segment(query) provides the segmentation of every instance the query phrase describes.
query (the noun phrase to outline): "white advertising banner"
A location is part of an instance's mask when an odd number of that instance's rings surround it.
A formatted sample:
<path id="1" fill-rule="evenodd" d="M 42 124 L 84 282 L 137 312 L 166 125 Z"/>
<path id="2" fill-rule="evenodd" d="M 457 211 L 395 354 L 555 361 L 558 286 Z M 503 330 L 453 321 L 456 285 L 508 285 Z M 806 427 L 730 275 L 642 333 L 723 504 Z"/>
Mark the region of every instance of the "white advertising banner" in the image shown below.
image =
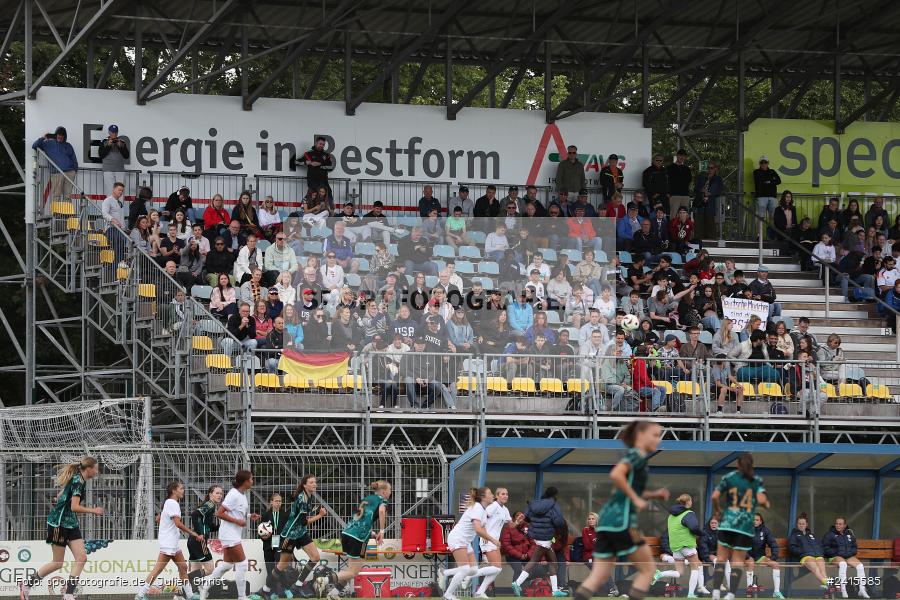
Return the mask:
<path id="1" fill-rule="evenodd" d="M 747 323 L 752 316 L 757 316 L 765 323 L 769 317 L 770 304 L 762 301 L 744 299 L 740 298 L 722 298 L 723 308 L 723 316 L 732 320 L 732 331 L 738 331 L 743 330 Z"/>
<path id="2" fill-rule="evenodd" d="M 590 185 L 596 184 L 604 161 L 611 152 L 619 155 L 627 187 L 640 187 L 641 171 L 650 164 L 651 130 L 643 127 L 641 115 L 584 112 L 547 126 L 543 111 L 465 108 L 456 120 L 447 120 L 444 107 L 396 105 L 374 103 L 361 105 L 354 116 L 346 116 L 343 102 L 260 98 L 252 111 L 243 111 L 239 97 L 172 94 L 139 107 L 132 92 L 43 87 L 34 100 L 26 100 L 26 143 L 29 154 L 32 142 L 61 125 L 66 128 L 80 165 L 97 166 L 99 144 L 110 124 L 115 124 L 132 149 L 128 169 L 258 175 L 297 174 L 289 158 L 308 149 L 319 134 L 326 137 L 337 164 L 332 177 L 411 180 L 552 184 L 560 158 L 565 160 L 566 145 L 577 145 Z"/>
<path id="3" fill-rule="evenodd" d="M 133 595 L 155 564 L 160 549 L 156 540 L 91 540 L 88 544 L 92 549 L 80 578 L 80 584 L 84 594 Z M 380 553 L 366 562 L 366 568 L 390 569 L 390 587 L 400 595 L 417 596 L 435 580 L 437 564 L 434 559 L 421 555 L 404 555 L 398 551 L 402 541 L 389 539 L 382 544 Z M 16 542 L 0 542 L 0 596 L 18 596 L 18 582 L 51 559 L 51 546 L 41 540 Z M 265 580 L 265 567 L 262 543 L 259 539 L 247 539 L 242 543 L 249 562 L 247 578 L 251 591 L 259 591 Z M 72 554 L 67 550 L 63 568 L 43 580 L 34 592 L 39 595 L 60 596 L 72 565 Z M 178 576 L 177 568 L 170 562 L 159 578 L 151 592 L 155 594 L 171 591 Z M 323 552 L 320 558 L 331 568 L 338 569 L 337 555 Z M 215 562 L 222 560 L 221 548 L 213 539 L 210 548 Z M 308 559 L 304 552 L 297 550 L 294 554 L 298 561 Z M 182 540 L 181 547 L 187 558 L 186 541 Z M 229 572 L 223 579 L 233 580 L 233 572 Z"/>

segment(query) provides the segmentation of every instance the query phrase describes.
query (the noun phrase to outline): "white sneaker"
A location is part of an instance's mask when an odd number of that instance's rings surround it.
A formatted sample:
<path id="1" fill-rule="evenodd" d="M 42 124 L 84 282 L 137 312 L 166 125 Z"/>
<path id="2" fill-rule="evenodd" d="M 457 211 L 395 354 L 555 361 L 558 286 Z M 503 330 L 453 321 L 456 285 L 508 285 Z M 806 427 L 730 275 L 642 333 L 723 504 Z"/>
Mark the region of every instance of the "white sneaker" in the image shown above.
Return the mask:
<path id="1" fill-rule="evenodd" d="M 444 600 L 457 600 L 459 599 L 455 596 L 453 595 L 445 594 L 442 596 Z"/>
<path id="2" fill-rule="evenodd" d="M 340 598 L 340 591 L 336 586 L 332 586 L 328 592 L 327 596 L 329 600 L 339 600 Z"/>
<path id="3" fill-rule="evenodd" d="M 865 589 L 861 587 L 858 592 L 859 596 L 865 599 L 869 599 L 870 597 L 869 595 Z"/>
<path id="4" fill-rule="evenodd" d="M 848 594 L 846 588 L 842 587 L 841 590 L 841 597 L 845 599 L 848 598 Z"/>
<path id="5" fill-rule="evenodd" d="M 199 587 L 199 594 L 200 600 L 207 600 L 207 596 L 209 591 L 209 584 L 201 584 Z"/>
<path id="6" fill-rule="evenodd" d="M 699 587 L 698 589 L 697 587 L 697 592 L 700 594 L 706 595 L 710 595 L 710 591 L 707 588 L 703 587 Z"/>
<path id="7" fill-rule="evenodd" d="M 447 586 L 446 577 L 442 566 L 438 571 L 437 583 L 439 588 L 442 593 L 446 590 L 446 584 Z"/>
<path id="8" fill-rule="evenodd" d="M 716 589 L 714 589 L 711 594 L 711 598 L 714 600 L 720 600 L 720 590 Z"/>
<path id="9" fill-rule="evenodd" d="M 727 600 L 734 600 L 735 596 L 733 593 L 729 592 L 725 595 L 724 599 Z"/>
<path id="10" fill-rule="evenodd" d="M 475 598 L 479 598 L 483 599 L 490 598 L 486 593 L 476 593 Z"/>

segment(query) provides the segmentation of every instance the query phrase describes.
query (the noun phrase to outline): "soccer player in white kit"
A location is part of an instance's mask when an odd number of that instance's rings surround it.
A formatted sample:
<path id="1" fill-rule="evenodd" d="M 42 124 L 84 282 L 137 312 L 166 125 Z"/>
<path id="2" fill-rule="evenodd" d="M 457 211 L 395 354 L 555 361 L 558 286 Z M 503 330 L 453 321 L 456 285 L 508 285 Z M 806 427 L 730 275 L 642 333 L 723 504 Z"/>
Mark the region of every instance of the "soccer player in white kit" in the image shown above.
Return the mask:
<path id="1" fill-rule="evenodd" d="M 476 535 L 499 548 L 501 544 L 497 538 L 488 533 L 485 527 L 487 520 L 486 508 L 494 501 L 494 496 L 490 489 L 486 487 L 470 489 L 468 507 L 453 528 L 448 536 L 448 549 L 452 554 L 457 567 L 439 573 L 439 582 L 442 588 L 446 584 L 445 577 L 453 576 L 443 595 L 444 600 L 457 600 L 454 593 L 465 577 L 473 577 L 478 574 L 472 543 Z"/>
<path id="2" fill-rule="evenodd" d="M 173 481 L 167 485 L 167 499 L 164 504 L 159 520 L 158 532 L 159 554 L 154 568 L 148 575 L 135 596 L 135 600 L 144 600 L 152 584 L 164 569 L 170 560 L 176 564 L 181 582 L 181 589 L 185 598 L 191 599 L 195 595 L 188 577 L 187 562 L 179 546 L 180 542 L 180 530 L 202 543 L 203 537 L 182 523 L 180 503 L 184 496 L 184 485 L 179 481 Z"/>
<path id="3" fill-rule="evenodd" d="M 233 483 L 233 487 L 228 493 L 217 511 L 216 516 L 220 519 L 219 538 L 223 552 L 223 559 L 209 577 L 203 579 L 200 585 L 200 599 L 205 600 L 210 586 L 230 569 L 234 568 L 237 588 L 238 600 L 246 600 L 246 576 L 248 569 L 248 561 L 242 545 L 242 533 L 248 519 L 256 522 L 260 517 L 257 513 L 249 513 L 249 504 L 245 493 L 252 487 L 254 482 L 252 473 L 248 470 L 240 470 L 236 473 Z"/>
<path id="4" fill-rule="evenodd" d="M 490 585 L 496 578 L 502 570 L 502 558 L 500 546 L 490 542 L 486 541 L 480 544 L 480 548 L 489 565 L 478 568 L 477 575 L 482 578 L 480 585 L 475 595 L 476 598 L 488 598 L 487 591 Z M 496 492 L 494 501 L 485 510 L 487 523 L 485 527 L 489 535 L 496 539 L 500 538 L 503 528 L 513 520 L 506 506 L 509 498 L 509 494 L 507 488 L 499 487 Z"/>

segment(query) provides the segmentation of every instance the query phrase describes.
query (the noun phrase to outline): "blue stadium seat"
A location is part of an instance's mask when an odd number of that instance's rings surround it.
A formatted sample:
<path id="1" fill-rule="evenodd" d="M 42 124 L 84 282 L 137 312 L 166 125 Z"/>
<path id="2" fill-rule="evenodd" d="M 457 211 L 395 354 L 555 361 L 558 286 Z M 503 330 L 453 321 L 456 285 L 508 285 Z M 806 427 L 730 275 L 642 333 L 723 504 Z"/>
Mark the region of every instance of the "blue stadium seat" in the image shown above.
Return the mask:
<path id="1" fill-rule="evenodd" d="M 358 256 L 374 256 L 376 252 L 375 244 L 370 242 L 358 242 L 355 246 L 354 250 L 354 254 Z"/>
<path id="2" fill-rule="evenodd" d="M 477 244 L 482 245 L 485 243 L 486 237 L 486 233 L 479 231 L 469 231 L 467 233 L 470 239 Z"/>
<path id="3" fill-rule="evenodd" d="M 493 261 L 483 261 L 478 264 L 478 272 L 484 274 L 488 274 L 499 275 L 499 264 Z"/>
<path id="4" fill-rule="evenodd" d="M 462 246 L 458 248 L 458 254 L 460 258 L 468 258 L 480 260 L 483 257 L 479 248 L 475 246 Z"/>
<path id="5" fill-rule="evenodd" d="M 468 274 L 470 275 L 475 273 L 475 265 L 471 261 L 465 260 L 456 261 L 456 271 L 461 274 Z"/>
<path id="6" fill-rule="evenodd" d="M 547 320 L 548 324 L 556 325 L 562 323 L 558 312 L 554 310 L 546 311 Z"/>
<path id="7" fill-rule="evenodd" d="M 791 316 L 787 315 L 782 315 L 779 319 L 784 322 L 788 332 L 790 332 L 794 327 L 794 322 Z"/>
<path id="8" fill-rule="evenodd" d="M 258 250 L 264 253 L 271 245 L 271 244 L 272 243 L 267 240 L 263 239 L 258 241 L 257 246 Z"/>
<path id="9" fill-rule="evenodd" d="M 359 270 L 364 272 L 368 272 L 370 267 L 369 260 L 364 257 L 357 258 L 359 266 Z"/>
<path id="10" fill-rule="evenodd" d="M 456 254 L 454 249 L 452 246 L 443 244 L 438 244 L 433 247 L 433 256 L 436 257 L 451 258 L 455 258 Z"/>
<path id="11" fill-rule="evenodd" d="M 323 242 L 315 240 L 311 240 L 303 242 L 303 251 L 310 254 L 319 255 L 323 253 Z"/>
<path id="12" fill-rule="evenodd" d="M 398 245 L 395 243 L 390 243 L 389 246 L 388 251 L 389 249 L 389 254 L 396 256 L 398 255 Z"/>
<path id="13" fill-rule="evenodd" d="M 194 285 L 191 289 L 191 296 L 194 298 L 209 301 L 211 296 L 212 287 L 205 285 Z"/>
<path id="14" fill-rule="evenodd" d="M 699 342 L 707 345 L 711 345 L 713 341 L 713 337 L 712 333 L 706 330 L 702 330 L 699 337 Z"/>
<path id="15" fill-rule="evenodd" d="M 430 275 L 425 276 L 425 284 L 427 288 L 431 288 L 436 287 L 439 281 L 438 277 Z"/>
<path id="16" fill-rule="evenodd" d="M 439 273 L 446 268 L 446 261 L 439 259 L 432 259 L 431 261 L 436 267 Z"/>
<path id="17" fill-rule="evenodd" d="M 672 265 L 682 265 L 683 261 L 680 255 L 676 252 L 674 253 L 669 253 L 669 255 L 671 259 Z"/>
<path id="18" fill-rule="evenodd" d="M 662 337 L 663 341 L 668 335 L 674 335 L 678 339 L 680 343 L 687 343 L 687 337 L 683 331 L 679 330 L 665 330 Z"/>
<path id="19" fill-rule="evenodd" d="M 633 261 L 631 254 L 627 251 L 619 251 L 618 254 L 621 264 L 631 264 Z M 596 256 L 595 259 L 596 261 Z"/>
<path id="20" fill-rule="evenodd" d="M 358 274 L 354 273 L 346 273 L 345 276 L 345 283 L 353 288 L 359 288 L 361 284 L 361 278 Z"/>
<path id="21" fill-rule="evenodd" d="M 600 250 L 595 253 L 594 260 L 599 263 L 604 264 L 609 262 L 608 257 L 605 251 Z"/>
<path id="22" fill-rule="evenodd" d="M 559 254 L 568 256 L 571 263 L 572 262 L 579 262 L 583 259 L 582 252 L 578 250 L 574 249 L 565 249 L 561 250 Z"/>
<path id="23" fill-rule="evenodd" d="M 331 235 L 332 231 L 329 227 L 313 227 L 310 232 L 311 237 L 321 238 L 325 238 Z"/>
<path id="24" fill-rule="evenodd" d="M 473 277 L 472 282 L 480 281 L 484 289 L 487 290 L 494 289 L 494 283 L 492 279 L 488 277 Z"/>
<path id="25" fill-rule="evenodd" d="M 550 248 L 539 248 L 538 250 L 543 256 L 545 261 L 550 262 L 557 262 L 557 254 L 555 250 Z"/>

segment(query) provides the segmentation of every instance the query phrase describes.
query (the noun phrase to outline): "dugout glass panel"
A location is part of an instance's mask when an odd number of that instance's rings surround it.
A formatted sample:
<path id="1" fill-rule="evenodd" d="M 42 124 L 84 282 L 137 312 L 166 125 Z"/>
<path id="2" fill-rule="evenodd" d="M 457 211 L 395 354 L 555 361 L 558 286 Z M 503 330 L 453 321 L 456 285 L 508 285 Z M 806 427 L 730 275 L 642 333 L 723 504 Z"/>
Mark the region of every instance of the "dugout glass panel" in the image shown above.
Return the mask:
<path id="1" fill-rule="evenodd" d="M 764 520 L 766 525 L 776 537 L 787 537 L 793 525 L 788 526 L 790 507 L 790 498 L 791 476 L 776 476 L 762 474 L 767 496 L 773 509 L 758 509 Z"/>
<path id="2" fill-rule="evenodd" d="M 800 478 L 797 512 L 798 515 L 804 512 L 808 514 L 813 533 L 820 538 L 830 529 L 836 517 L 843 516 L 859 538 L 869 537 L 872 532 L 875 479 L 867 477 L 826 477 L 804 476 Z M 882 524 L 887 523 L 882 515 Z"/>
<path id="3" fill-rule="evenodd" d="M 900 478 L 896 477 L 886 477 L 883 481 L 882 508 L 879 537 L 881 539 L 891 539 L 900 537 Z"/>
<path id="4" fill-rule="evenodd" d="M 478 457 L 474 458 L 455 470 L 454 477 L 454 497 L 449 498 L 450 504 L 450 512 L 454 514 L 458 517 L 465 509 L 465 505 L 470 489 L 474 487 L 478 488 L 480 462 Z"/>
<path id="5" fill-rule="evenodd" d="M 528 502 L 533 499 L 533 495 L 535 484 L 535 473 L 520 471 L 515 472 L 495 471 L 487 471 L 486 476 L 486 486 L 491 488 L 496 493 L 497 487 L 505 487 L 509 492 L 509 499 L 507 507 L 511 515 L 520 510 L 525 511 Z"/>

